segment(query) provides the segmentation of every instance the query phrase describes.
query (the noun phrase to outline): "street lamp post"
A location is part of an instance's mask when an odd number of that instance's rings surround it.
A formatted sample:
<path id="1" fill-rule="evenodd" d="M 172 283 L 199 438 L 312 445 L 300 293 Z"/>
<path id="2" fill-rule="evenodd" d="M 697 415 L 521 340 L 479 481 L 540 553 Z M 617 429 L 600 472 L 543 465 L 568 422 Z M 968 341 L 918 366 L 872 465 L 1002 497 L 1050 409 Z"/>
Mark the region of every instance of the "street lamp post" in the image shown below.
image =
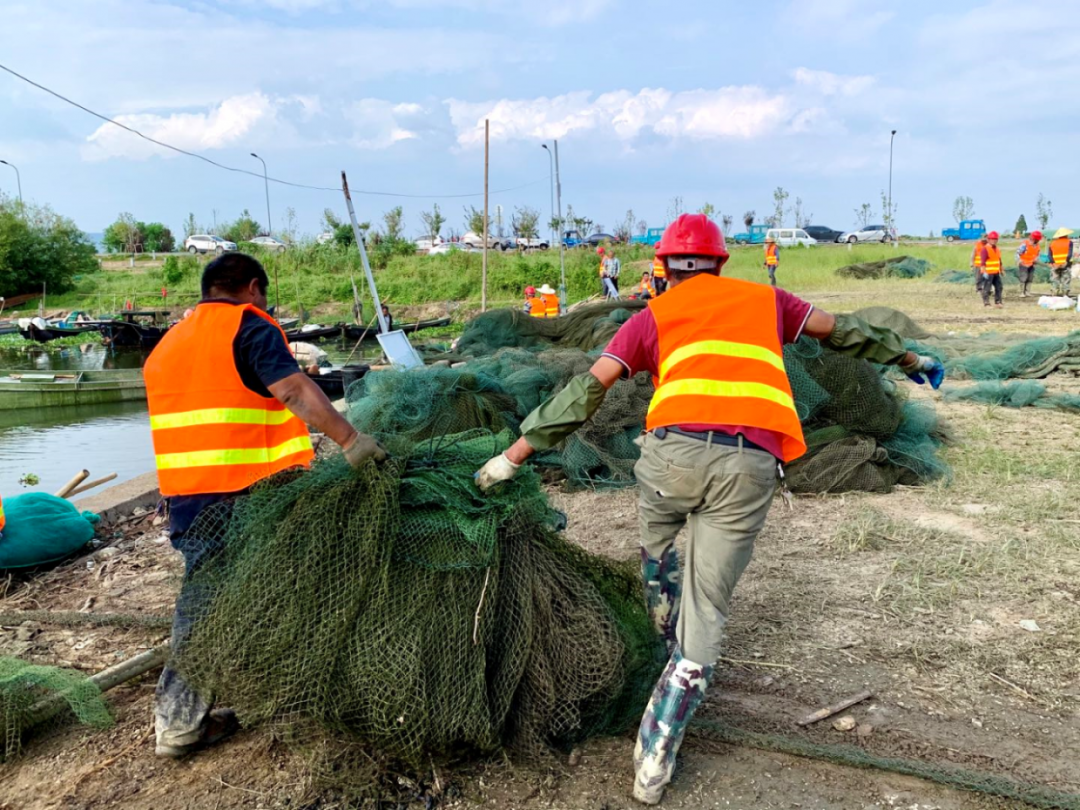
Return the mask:
<path id="1" fill-rule="evenodd" d="M 561 276 L 560 297 L 561 305 L 564 309 L 567 305 L 567 291 L 565 267 L 564 244 L 562 233 L 558 232 L 556 236 L 559 247 Z M 559 171 L 558 144 L 556 139 L 553 140 L 554 150 L 555 179 L 556 193 L 557 216 L 560 232 L 562 228 L 561 199 L 561 181 Z"/>
<path id="2" fill-rule="evenodd" d="M 17 178 L 17 182 L 20 205 L 24 204 L 21 186 L 21 176 L 17 167 L 5 160 L 0 160 L 0 164 L 6 165 L 10 167 L 15 171 Z"/>
<path id="3" fill-rule="evenodd" d="M 550 203 L 550 209 L 551 217 L 550 228 L 553 242 L 556 236 L 555 213 L 555 197 L 554 174 L 554 160 L 552 152 L 546 144 L 542 144 L 542 148 L 546 151 L 549 156 L 549 177 L 551 189 L 550 194 L 551 198 Z"/>
<path id="4" fill-rule="evenodd" d="M 270 202 L 268 186 L 267 169 L 265 160 L 263 159 L 255 153 L 250 153 L 252 157 L 256 158 L 262 163 L 264 170 L 264 182 L 266 199 L 267 213 L 267 234 L 269 237 L 272 233 Z"/>
<path id="5" fill-rule="evenodd" d="M 890 140 L 889 186 L 888 187 L 888 208 L 889 222 L 890 228 L 895 232 L 891 235 L 898 248 L 898 240 L 896 237 L 892 201 L 892 183 L 893 161 L 893 144 L 897 131 L 892 129 Z"/>

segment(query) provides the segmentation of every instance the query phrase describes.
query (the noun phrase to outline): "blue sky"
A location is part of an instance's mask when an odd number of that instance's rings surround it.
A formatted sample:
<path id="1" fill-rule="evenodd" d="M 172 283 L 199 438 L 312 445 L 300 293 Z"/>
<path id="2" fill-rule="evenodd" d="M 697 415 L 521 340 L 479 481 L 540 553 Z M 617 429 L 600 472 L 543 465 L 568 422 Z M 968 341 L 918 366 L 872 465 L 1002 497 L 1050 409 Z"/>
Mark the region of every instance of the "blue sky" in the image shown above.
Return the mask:
<path id="1" fill-rule="evenodd" d="M 402 204 L 410 233 L 421 233 L 420 212 L 438 200 L 453 229 L 463 230 L 462 206 L 482 199 L 435 199 L 426 195 L 474 193 L 483 189 L 483 119 L 492 121 L 491 187 L 527 187 L 492 197 L 492 204 L 549 209 L 548 159 L 539 144 L 559 138 L 564 203 L 611 229 L 631 209 L 651 225 L 662 225 L 675 195 L 692 211 L 706 202 L 739 221 L 747 209 L 771 213 L 773 189 L 782 185 L 820 223 L 844 230 L 854 223 L 853 209 L 868 201 L 878 214 L 888 181 L 889 131 L 897 128 L 893 188 L 900 230 L 922 234 L 950 225 L 954 197 L 968 194 L 990 227 L 1009 231 L 1022 212 L 1032 224 L 1039 192 L 1052 199 L 1056 224 L 1080 225 L 1075 147 L 1080 111 L 1071 96 L 1080 79 L 1080 37 L 1054 25 L 1077 17 L 1077 0 L 1014 0 L 882 3 L 830 0 L 659 3 L 614 0 L 217 0 L 5 0 L 0 63 L 152 136 L 221 162 L 259 172 L 252 150 L 266 158 L 272 177 L 331 187 L 346 168 L 353 188 L 422 195 L 422 199 L 355 196 L 361 218 L 376 220 L 389 206 Z M 0 157 L 20 166 L 25 196 L 68 215 L 87 231 L 99 231 L 123 211 L 179 229 L 189 211 L 203 224 L 235 217 L 244 207 L 265 221 L 262 181 L 162 151 L 0 72 Z M 293 207 L 302 232 L 316 233 L 324 207 L 345 213 L 341 195 L 270 185 L 275 228 Z M 0 165 L 0 191 L 14 194 L 14 174 Z"/>

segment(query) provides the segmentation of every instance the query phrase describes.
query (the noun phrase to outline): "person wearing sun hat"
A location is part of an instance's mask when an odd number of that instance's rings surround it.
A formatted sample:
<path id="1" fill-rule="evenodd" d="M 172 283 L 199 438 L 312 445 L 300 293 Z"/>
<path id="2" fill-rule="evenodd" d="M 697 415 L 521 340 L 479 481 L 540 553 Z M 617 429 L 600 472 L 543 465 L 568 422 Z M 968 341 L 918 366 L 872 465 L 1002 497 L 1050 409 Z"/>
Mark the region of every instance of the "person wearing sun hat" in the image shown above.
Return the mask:
<path id="1" fill-rule="evenodd" d="M 1051 274 L 1052 294 L 1066 296 L 1070 295 L 1071 267 L 1073 255 L 1072 230 L 1067 228 L 1059 228 L 1055 233 L 1050 243 L 1049 248 L 1051 264 Z"/>

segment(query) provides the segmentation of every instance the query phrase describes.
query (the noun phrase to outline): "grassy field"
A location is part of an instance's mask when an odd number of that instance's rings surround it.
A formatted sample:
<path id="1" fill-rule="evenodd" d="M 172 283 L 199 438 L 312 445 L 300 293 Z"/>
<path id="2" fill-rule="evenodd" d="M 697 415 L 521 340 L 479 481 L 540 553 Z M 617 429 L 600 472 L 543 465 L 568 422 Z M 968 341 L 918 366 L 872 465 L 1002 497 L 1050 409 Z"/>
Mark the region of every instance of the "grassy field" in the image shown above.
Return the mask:
<path id="1" fill-rule="evenodd" d="M 352 279 L 356 280 L 363 301 L 368 298 L 357 253 L 327 246 L 261 257 L 271 278 L 271 303 L 279 298 L 283 312 L 297 314 L 300 306 L 324 319 L 348 317 L 352 302 Z M 180 275 L 165 283 L 161 259 L 138 261 L 133 268 L 127 259 L 103 257 L 101 272 L 78 278 L 74 292 L 48 298 L 48 309 L 85 309 L 98 313 L 119 310 L 129 299 L 136 308 L 160 306 L 162 286 L 168 289 L 167 306 L 175 308 L 189 307 L 199 296 L 199 279 L 205 258 L 179 260 Z M 834 271 L 843 265 L 905 255 L 926 259 L 934 265 L 930 277 L 943 270 L 968 268 L 971 246 L 966 244 L 944 245 L 913 244 L 896 247 L 879 245 L 841 246 L 836 244 L 784 250 L 779 277 L 784 287 L 799 294 L 826 290 L 834 294 L 881 291 L 880 282 L 839 278 Z M 397 307 L 444 305 L 449 309 L 471 311 L 481 302 L 481 255 L 460 253 L 441 256 L 393 257 L 387 266 L 374 271 L 381 296 Z M 517 304 L 525 285 L 559 284 L 559 256 L 555 250 L 525 255 L 490 253 L 488 300 L 494 306 Z M 578 249 L 565 252 L 569 300 L 580 300 L 598 293 L 598 261 L 595 252 Z M 726 271 L 731 276 L 766 282 L 761 246 L 733 247 Z M 626 246 L 616 252 L 623 261 L 622 290 L 633 288 L 651 262 L 652 249 Z M 1013 250 L 1007 245 L 1002 249 L 1007 258 Z"/>

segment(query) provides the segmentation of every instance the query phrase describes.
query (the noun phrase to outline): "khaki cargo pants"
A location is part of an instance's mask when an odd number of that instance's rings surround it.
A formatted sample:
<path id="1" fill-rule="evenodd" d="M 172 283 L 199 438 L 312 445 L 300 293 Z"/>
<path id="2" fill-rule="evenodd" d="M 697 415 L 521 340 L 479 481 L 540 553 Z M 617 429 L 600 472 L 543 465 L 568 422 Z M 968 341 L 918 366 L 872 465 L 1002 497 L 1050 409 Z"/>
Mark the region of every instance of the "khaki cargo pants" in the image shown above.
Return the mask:
<path id="1" fill-rule="evenodd" d="M 640 439 L 642 454 L 634 468 L 640 491 L 639 512 L 642 544 L 649 555 L 658 560 L 685 524 L 689 526 L 683 573 L 681 605 L 676 634 L 684 658 L 699 664 L 713 664 L 721 655 L 732 592 L 751 558 L 756 537 L 764 525 L 776 487 L 777 459 L 765 451 L 714 444 L 669 432 L 662 440 L 649 432 Z"/>

